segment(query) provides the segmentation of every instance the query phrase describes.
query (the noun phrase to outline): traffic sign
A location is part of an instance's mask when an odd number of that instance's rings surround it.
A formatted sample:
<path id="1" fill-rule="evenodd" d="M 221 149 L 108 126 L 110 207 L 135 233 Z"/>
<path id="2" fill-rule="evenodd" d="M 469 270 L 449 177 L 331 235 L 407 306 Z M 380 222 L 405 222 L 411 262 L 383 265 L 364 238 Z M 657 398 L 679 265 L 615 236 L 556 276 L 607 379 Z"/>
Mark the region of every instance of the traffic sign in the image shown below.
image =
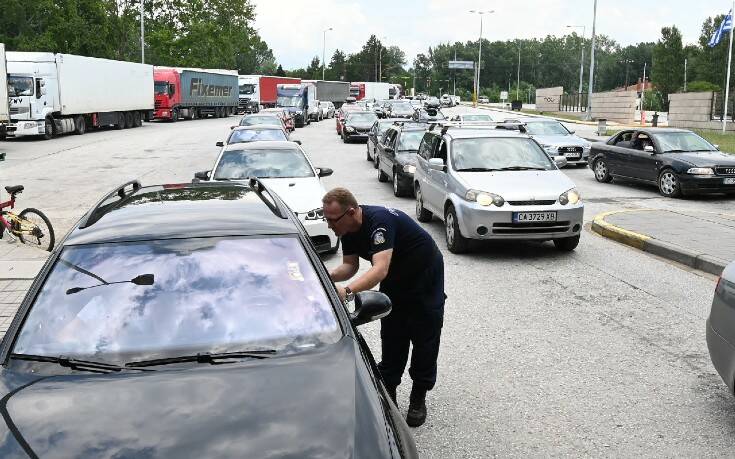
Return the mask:
<path id="1" fill-rule="evenodd" d="M 448 61 L 448 68 L 451 69 L 470 69 L 470 70 L 474 69 L 474 62 L 472 61 Z"/>

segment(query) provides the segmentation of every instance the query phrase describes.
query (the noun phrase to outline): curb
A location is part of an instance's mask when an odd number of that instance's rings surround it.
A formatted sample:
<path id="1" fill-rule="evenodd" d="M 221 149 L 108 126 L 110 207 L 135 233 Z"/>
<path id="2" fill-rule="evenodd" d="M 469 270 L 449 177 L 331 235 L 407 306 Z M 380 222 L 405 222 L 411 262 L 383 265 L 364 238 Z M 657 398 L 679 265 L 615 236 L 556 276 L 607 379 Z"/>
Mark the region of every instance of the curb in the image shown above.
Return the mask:
<path id="1" fill-rule="evenodd" d="M 728 262 L 708 254 L 698 253 L 681 246 L 661 241 L 647 235 L 630 231 L 607 222 L 605 218 L 611 215 L 626 212 L 643 212 L 657 209 L 638 209 L 634 210 L 621 210 L 602 213 L 595 216 L 590 229 L 602 236 L 641 250 L 717 276 L 721 274 Z"/>

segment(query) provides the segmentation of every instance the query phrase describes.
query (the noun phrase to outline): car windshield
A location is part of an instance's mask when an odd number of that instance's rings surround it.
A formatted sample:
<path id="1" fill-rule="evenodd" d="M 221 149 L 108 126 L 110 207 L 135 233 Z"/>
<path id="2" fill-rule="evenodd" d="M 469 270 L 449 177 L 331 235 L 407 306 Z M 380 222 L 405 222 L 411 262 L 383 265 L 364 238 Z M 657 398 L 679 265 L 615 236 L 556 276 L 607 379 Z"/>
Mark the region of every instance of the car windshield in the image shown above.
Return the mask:
<path id="1" fill-rule="evenodd" d="M 389 127 L 393 126 L 393 122 L 387 122 L 383 123 L 378 123 L 378 134 L 384 134 L 387 130 Z"/>
<path id="2" fill-rule="evenodd" d="M 468 121 L 491 122 L 493 121 L 492 117 L 488 115 L 463 115 L 462 118 L 463 121 Z"/>
<path id="3" fill-rule="evenodd" d="M 270 140 L 283 141 L 288 140 L 282 129 L 241 129 L 233 131 L 228 141 L 228 144 L 261 140 Z"/>
<path id="4" fill-rule="evenodd" d="M 413 111 L 413 107 L 408 103 L 393 103 L 392 105 L 392 109 L 398 111 Z"/>
<path id="5" fill-rule="evenodd" d="M 655 137 L 662 152 L 668 152 L 672 151 L 676 152 L 699 151 L 717 151 L 714 146 L 698 135 L 691 132 L 663 132 L 659 133 L 655 133 Z"/>
<path id="6" fill-rule="evenodd" d="M 531 122 L 526 124 L 526 129 L 529 134 L 534 135 L 570 135 L 569 131 L 560 123 L 551 121 L 552 122 Z"/>
<path id="7" fill-rule="evenodd" d="M 250 95 L 254 94 L 255 90 L 255 85 L 253 84 L 243 84 L 239 86 L 239 94 L 242 95 Z"/>
<path id="8" fill-rule="evenodd" d="M 20 76 L 8 75 L 7 79 L 8 95 L 11 97 L 28 96 L 32 96 L 34 93 L 34 86 L 32 77 L 26 77 Z"/>
<path id="9" fill-rule="evenodd" d="M 458 171 L 467 170 L 494 170 L 510 168 L 524 168 L 550 170 L 554 169 L 554 165 L 546 154 L 533 140 L 526 138 L 470 138 L 466 139 L 456 139 L 452 141 L 452 161 L 454 169 Z"/>
<path id="10" fill-rule="evenodd" d="M 155 81 L 154 84 L 154 90 L 155 94 L 164 94 L 164 95 L 168 93 L 168 83 L 165 81 Z"/>
<path id="11" fill-rule="evenodd" d="M 267 349 L 288 353 L 336 342 L 342 336 L 333 308 L 315 271 L 296 237 L 264 237 L 260 238 L 202 238 L 72 246 L 64 249 L 37 297 L 20 331 L 13 352 L 49 356 L 89 357 L 98 360 L 120 362 L 210 352 Z M 149 283 L 132 282 L 142 275 L 149 276 Z"/>
<path id="12" fill-rule="evenodd" d="M 270 116 L 257 115 L 253 116 L 247 116 L 242 118 L 240 122 L 240 126 L 248 126 L 260 124 L 281 126 L 281 122 L 280 118 L 276 115 Z"/>
<path id="13" fill-rule="evenodd" d="M 400 140 L 398 148 L 399 151 L 406 151 L 408 150 L 417 151 L 425 132 L 424 130 L 416 130 L 414 131 L 404 131 L 401 133 Z"/>
<path id="14" fill-rule="evenodd" d="M 358 123 L 370 123 L 374 122 L 377 118 L 376 114 L 370 113 L 352 113 L 347 116 L 347 122 Z"/>
<path id="15" fill-rule="evenodd" d="M 281 107 L 294 107 L 299 108 L 302 106 L 303 102 L 302 98 L 298 96 L 281 96 L 277 98 L 277 105 Z"/>
<path id="16" fill-rule="evenodd" d="M 214 180 L 243 180 L 250 177 L 273 178 L 314 177 L 314 172 L 304 154 L 297 148 L 275 148 L 271 150 L 261 149 L 227 151 L 223 153 L 216 167 L 214 175 Z"/>

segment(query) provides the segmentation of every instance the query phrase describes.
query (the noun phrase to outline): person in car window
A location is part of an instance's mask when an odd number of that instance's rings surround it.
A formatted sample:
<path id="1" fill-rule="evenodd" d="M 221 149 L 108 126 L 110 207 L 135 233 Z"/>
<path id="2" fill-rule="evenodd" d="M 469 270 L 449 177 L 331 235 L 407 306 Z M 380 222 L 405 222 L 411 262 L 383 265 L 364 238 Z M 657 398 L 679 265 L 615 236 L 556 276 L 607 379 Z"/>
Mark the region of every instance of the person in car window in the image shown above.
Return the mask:
<path id="1" fill-rule="evenodd" d="M 443 257 L 432 237 L 410 217 L 399 210 L 379 206 L 359 205 L 351 192 L 343 188 L 334 188 L 323 197 L 323 211 L 329 227 L 341 239 L 343 256 L 342 264 L 330 272 L 333 282 L 348 281 L 358 272 L 360 258 L 370 261 L 373 267 L 344 287 L 337 287 L 341 299 L 350 301 L 357 292 L 368 290 L 380 284 L 380 290 L 392 300 L 392 312 L 381 320 L 381 338 L 382 358 L 378 366 L 391 398 L 396 402 L 396 390 L 405 369 L 409 352 L 409 344 L 413 345 L 409 375 L 413 381 L 407 418 L 408 426 L 417 427 L 424 423 L 427 413 L 425 401 L 426 394 L 436 383 L 438 355 L 445 303 Z"/>

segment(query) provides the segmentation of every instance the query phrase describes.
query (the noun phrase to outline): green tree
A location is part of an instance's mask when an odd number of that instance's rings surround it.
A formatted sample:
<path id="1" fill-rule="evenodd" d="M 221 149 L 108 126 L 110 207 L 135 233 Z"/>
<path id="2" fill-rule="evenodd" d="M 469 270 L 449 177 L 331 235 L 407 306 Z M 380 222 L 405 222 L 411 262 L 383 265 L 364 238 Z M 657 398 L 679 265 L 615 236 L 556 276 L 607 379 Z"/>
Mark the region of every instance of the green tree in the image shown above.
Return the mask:
<path id="1" fill-rule="evenodd" d="M 345 79 L 346 71 L 346 56 L 344 52 L 338 49 L 336 49 L 332 56 L 325 76 L 327 80 L 336 81 L 340 81 Z"/>
<path id="2" fill-rule="evenodd" d="M 684 53 L 681 34 L 675 26 L 662 28 L 661 32 L 662 36 L 657 43 L 653 51 L 653 63 L 651 71 L 651 79 L 661 93 L 664 101 L 668 99 L 668 94 L 678 91 L 683 85 L 683 81 Z"/>

